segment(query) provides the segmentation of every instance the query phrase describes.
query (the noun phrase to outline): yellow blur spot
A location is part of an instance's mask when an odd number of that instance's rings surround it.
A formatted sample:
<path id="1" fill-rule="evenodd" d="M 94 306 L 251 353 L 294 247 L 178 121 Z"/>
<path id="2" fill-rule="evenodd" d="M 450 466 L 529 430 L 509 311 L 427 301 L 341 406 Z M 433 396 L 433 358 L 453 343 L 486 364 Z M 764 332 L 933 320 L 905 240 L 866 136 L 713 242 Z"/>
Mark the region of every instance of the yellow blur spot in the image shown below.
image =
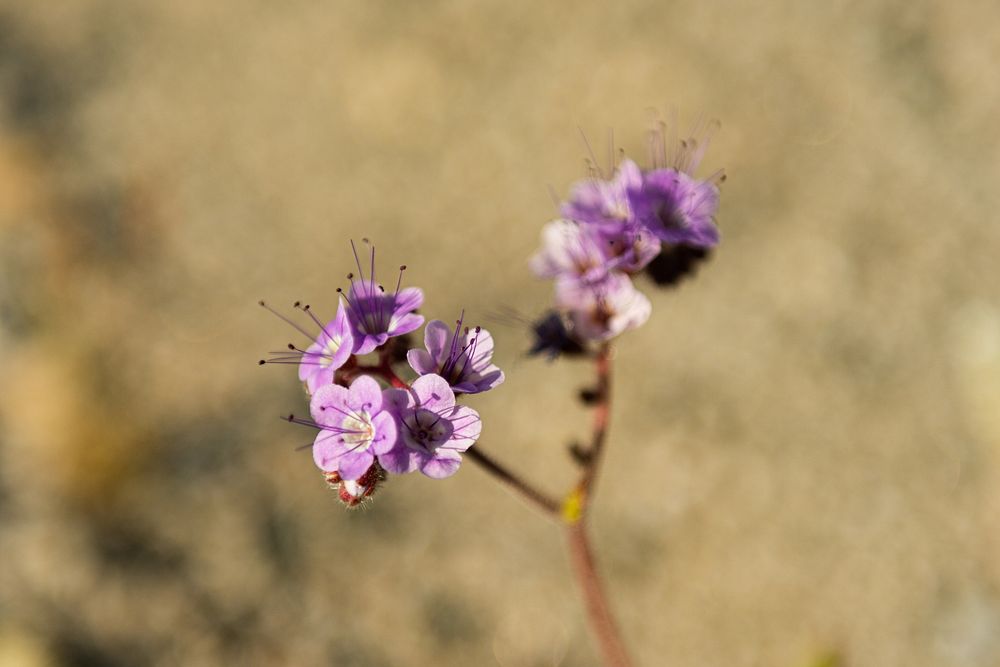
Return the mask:
<path id="1" fill-rule="evenodd" d="M 572 524 L 577 523 L 582 518 L 584 505 L 585 493 L 582 489 L 577 488 L 567 495 L 562 504 L 560 511 L 561 517 L 565 523 Z"/>

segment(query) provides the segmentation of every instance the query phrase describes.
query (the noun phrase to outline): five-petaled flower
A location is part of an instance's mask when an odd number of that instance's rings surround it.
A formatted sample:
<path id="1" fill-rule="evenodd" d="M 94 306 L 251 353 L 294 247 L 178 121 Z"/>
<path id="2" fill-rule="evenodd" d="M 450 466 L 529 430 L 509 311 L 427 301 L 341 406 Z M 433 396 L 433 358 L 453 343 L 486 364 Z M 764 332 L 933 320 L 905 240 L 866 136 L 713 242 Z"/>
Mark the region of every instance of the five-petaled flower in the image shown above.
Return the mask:
<path id="1" fill-rule="evenodd" d="M 356 378 L 349 388 L 334 384 L 324 385 L 313 395 L 310 406 L 312 418 L 319 430 L 313 445 L 313 454 L 316 465 L 325 472 L 338 472 L 341 480 L 354 481 L 361 477 L 373 463 L 377 455 L 380 460 L 389 455 L 397 441 L 397 431 L 395 419 L 383 406 L 383 391 L 377 381 L 367 375 Z"/>
<path id="2" fill-rule="evenodd" d="M 399 445 L 379 459 L 386 471 L 399 474 L 418 470 L 430 478 L 443 478 L 455 474 L 462 460 L 461 453 L 465 451 L 478 439 L 482 427 L 479 414 L 471 408 L 456 404 L 454 394 L 448 383 L 439 375 L 431 374 L 418 377 L 409 389 L 386 389 L 387 409 L 396 417 Z"/>
<path id="3" fill-rule="evenodd" d="M 504 381 L 504 374 L 492 361 L 494 342 L 490 333 L 480 327 L 462 329 L 463 318 L 459 318 L 453 331 L 443 321 L 433 320 L 426 325 L 424 333 L 426 350 L 412 349 L 407 354 L 408 364 L 420 375 L 437 374 L 444 378 L 455 393 L 480 393 L 496 387 Z"/>

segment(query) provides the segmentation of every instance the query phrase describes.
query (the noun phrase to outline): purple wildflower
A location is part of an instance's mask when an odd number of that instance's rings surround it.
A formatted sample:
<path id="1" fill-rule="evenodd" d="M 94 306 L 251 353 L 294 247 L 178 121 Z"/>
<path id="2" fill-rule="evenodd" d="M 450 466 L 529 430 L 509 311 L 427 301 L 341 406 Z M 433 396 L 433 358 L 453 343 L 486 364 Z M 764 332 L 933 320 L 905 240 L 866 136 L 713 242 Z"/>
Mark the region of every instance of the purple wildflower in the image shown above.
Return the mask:
<path id="1" fill-rule="evenodd" d="M 423 291 L 418 288 L 400 289 L 405 265 L 401 266 L 395 292 L 387 293 L 383 286 L 376 282 L 375 271 L 375 250 L 372 246 L 369 274 L 366 279 L 353 242 L 352 246 L 360 278 L 352 281 L 346 296 L 348 305 L 347 313 L 354 335 L 354 354 L 368 354 L 384 344 L 391 337 L 402 335 L 415 330 L 423 324 L 424 318 L 412 312 L 423 304 Z M 344 291 L 338 288 L 339 294 Z M 355 277 L 349 273 L 349 278 Z"/>
<path id="2" fill-rule="evenodd" d="M 578 182 L 572 188 L 569 201 L 562 205 L 561 212 L 564 217 L 584 223 L 616 226 L 633 220 L 629 191 L 641 188 L 642 176 L 639 167 L 631 160 L 625 159 L 619 164 L 613 180 L 607 180 L 592 178 Z"/>
<path id="3" fill-rule="evenodd" d="M 453 332 L 443 321 L 433 320 L 426 325 L 424 334 L 426 350 L 412 349 L 406 354 L 409 365 L 420 375 L 437 374 L 444 378 L 455 393 L 480 393 L 496 387 L 504 381 L 504 374 L 495 364 L 491 363 L 494 347 L 493 339 L 489 332 L 479 327 L 462 329 L 462 317 L 457 322 Z"/>
<path id="4" fill-rule="evenodd" d="M 396 417 L 399 443 L 392 451 L 379 457 L 381 465 L 390 472 L 399 474 L 419 470 L 426 476 L 438 479 L 448 477 L 456 472 L 462 460 L 461 453 L 468 449 L 480 435 L 481 423 L 478 412 L 466 406 L 456 405 L 453 390 L 445 379 L 434 373 L 417 378 L 409 390 L 397 389 L 386 390 L 387 409 Z"/>
<path id="5" fill-rule="evenodd" d="M 595 229 L 587 225 L 581 225 L 571 220 L 555 220 L 544 227 L 542 233 L 542 248 L 530 261 L 531 270 L 541 278 L 571 277 L 584 283 L 590 283 L 600 281 L 607 275 L 609 259 L 607 249 L 598 236 Z"/>
<path id="6" fill-rule="evenodd" d="M 313 343 L 304 350 L 291 343 L 287 346 L 290 352 L 272 353 L 272 358 L 261 363 L 277 363 L 282 364 L 297 363 L 299 368 L 299 379 L 305 383 L 309 393 L 313 394 L 322 386 L 333 383 L 335 373 L 351 356 L 354 345 L 354 340 L 343 303 L 339 302 L 336 317 L 325 325 L 313 313 L 309 305 L 302 306 L 297 302 L 294 306 L 309 315 L 321 331 L 315 337 L 299 325 L 261 301 L 260 305 L 267 309 L 309 338 L 314 338 Z"/>
<path id="7" fill-rule="evenodd" d="M 641 188 L 629 188 L 628 197 L 636 220 L 664 243 L 704 248 L 718 244 L 720 236 L 713 220 L 720 200 L 718 186 L 726 179 L 721 169 L 704 180 L 696 180 L 693 175 L 708 148 L 712 134 L 719 128 L 718 121 L 698 122 L 686 139 L 676 138 L 676 119 L 672 119 L 669 137 L 666 124 L 662 124 L 650 135 L 651 170 L 643 174 Z"/>
<path id="8" fill-rule="evenodd" d="M 397 441 L 396 423 L 391 414 L 383 409 L 383 393 L 377 381 L 368 376 L 361 375 L 347 388 L 335 384 L 323 385 L 312 397 L 310 408 L 314 425 L 320 429 L 313 444 L 314 462 L 324 472 L 338 472 L 341 480 L 354 481 L 362 477 L 374 463 L 376 455 L 381 459 L 393 449 Z"/>
<path id="9" fill-rule="evenodd" d="M 556 301 L 558 306 L 568 312 L 572 326 L 572 333 L 580 339 L 600 341 L 607 340 L 643 324 L 649 317 L 652 305 L 645 296 L 634 288 L 630 279 L 625 274 L 612 274 L 604 282 L 591 286 L 584 286 L 571 281 L 558 281 L 556 285 Z"/>
<path id="10" fill-rule="evenodd" d="M 697 247 L 710 247 L 719 243 L 719 233 L 713 219 L 719 204 L 719 190 L 712 182 L 698 181 L 683 173 L 670 169 L 660 169 L 644 174 L 642 189 L 629 195 L 637 217 L 648 230 L 664 243 L 687 245 Z"/>

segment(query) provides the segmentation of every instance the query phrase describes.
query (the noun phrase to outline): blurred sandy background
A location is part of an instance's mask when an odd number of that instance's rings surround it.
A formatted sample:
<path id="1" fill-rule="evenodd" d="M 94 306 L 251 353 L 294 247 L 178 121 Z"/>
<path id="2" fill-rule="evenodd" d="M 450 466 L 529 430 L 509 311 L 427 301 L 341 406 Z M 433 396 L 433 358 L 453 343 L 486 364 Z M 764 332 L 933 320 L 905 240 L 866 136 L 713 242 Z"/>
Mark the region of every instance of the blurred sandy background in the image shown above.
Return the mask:
<path id="1" fill-rule="evenodd" d="M 471 403 L 485 415 L 483 447 L 560 492 L 571 479 L 563 445 L 586 430 L 571 393 L 588 379 L 587 367 L 525 359 L 526 332 L 487 318 L 505 305 L 536 314 L 551 295 L 525 268 L 543 223 L 555 214 L 547 187 L 561 194 L 583 173 L 582 127 L 601 149 L 607 128 L 640 159 L 651 108 L 677 107 L 686 123 L 703 110 L 723 120 L 701 173 L 727 168 L 720 219 L 725 242 L 696 280 L 673 292 L 642 285 L 655 304 L 651 322 L 620 342 L 611 448 L 593 525 L 614 604 L 640 665 L 1000 666 L 1000 226 L 996 64 L 1000 61 L 1000 6 L 993 2 L 681 3 L 337 2 L 73 2 L 0 2 L 0 665 L 221 665 L 419 665 L 596 666 L 559 533 L 470 464 L 445 483 L 414 476 L 393 480 L 368 509 L 348 514 L 336 503 L 301 446 L 310 435 L 276 418 L 306 405 L 292 369 L 256 366 L 258 358 L 292 339 L 292 330 L 255 306 L 260 297 L 283 306 L 299 298 L 330 315 L 351 260 L 347 239 L 368 236 L 378 243 L 384 272 L 405 261 L 409 282 L 426 288 L 425 315 L 449 320 L 462 308 L 494 330 L 508 383 Z"/>

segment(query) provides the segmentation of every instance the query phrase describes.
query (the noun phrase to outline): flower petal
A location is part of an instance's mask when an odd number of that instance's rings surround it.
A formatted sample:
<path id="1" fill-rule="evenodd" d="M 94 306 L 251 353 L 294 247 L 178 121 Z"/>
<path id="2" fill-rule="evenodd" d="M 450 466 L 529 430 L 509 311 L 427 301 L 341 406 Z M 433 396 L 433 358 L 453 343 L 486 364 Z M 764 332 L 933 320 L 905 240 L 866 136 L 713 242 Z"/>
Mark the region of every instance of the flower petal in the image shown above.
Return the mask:
<path id="1" fill-rule="evenodd" d="M 396 446 L 397 436 L 397 426 L 396 421 L 391 413 L 384 411 L 375 415 L 372 421 L 375 433 L 371 447 L 371 451 L 376 454 L 381 455 L 390 451 Z"/>
<path id="2" fill-rule="evenodd" d="M 340 458 L 338 464 L 338 470 L 343 480 L 356 480 L 364 474 L 374 461 L 374 457 L 371 451 L 366 450 L 360 451 L 348 451 L 343 453 Z"/>
<path id="3" fill-rule="evenodd" d="M 433 320 L 427 323 L 424 333 L 424 338 L 425 348 L 436 365 L 440 365 L 446 356 L 449 344 L 451 340 L 452 331 L 447 324 L 440 320 Z"/>
<path id="4" fill-rule="evenodd" d="M 364 410 L 373 415 L 381 411 L 382 407 L 382 390 L 378 382 L 371 377 L 366 375 L 361 375 L 353 381 L 350 387 L 347 402 L 353 410 Z"/>
<path id="5" fill-rule="evenodd" d="M 457 406 L 449 418 L 454 429 L 450 441 L 440 449 L 459 451 L 465 451 L 477 440 L 481 433 L 482 425 L 478 412 L 467 406 Z"/>
<path id="6" fill-rule="evenodd" d="M 424 298 L 423 292 L 420 288 L 414 287 L 401 289 L 395 296 L 395 306 L 393 310 L 394 315 L 410 312 L 418 308 L 423 304 Z"/>
<path id="7" fill-rule="evenodd" d="M 330 383 L 319 387 L 313 395 L 310 404 L 310 412 L 314 421 L 321 426 L 339 426 L 342 422 L 345 412 L 349 410 L 348 403 L 348 390 L 341 386 Z"/>
<path id="8" fill-rule="evenodd" d="M 427 409 L 439 412 L 452 408 L 455 404 L 454 392 L 445 380 L 438 374 L 426 374 L 416 379 L 411 386 L 419 404 Z"/>
<path id="9" fill-rule="evenodd" d="M 394 315 L 390 322 L 388 330 L 389 336 L 397 336 L 405 334 L 417 329 L 424 323 L 424 316 L 416 314 L 409 313 L 398 317 Z"/>
<path id="10" fill-rule="evenodd" d="M 437 365 L 433 360 L 427 351 L 419 349 L 410 349 L 407 354 L 407 360 L 411 368 L 420 375 L 423 375 L 436 372 L 438 369 Z"/>
<path id="11" fill-rule="evenodd" d="M 378 459 L 383 468 L 387 471 L 394 474 L 404 474 L 417 470 L 421 459 L 419 453 L 409 448 L 398 439 L 395 446 L 387 452 L 378 455 Z"/>
<path id="12" fill-rule="evenodd" d="M 420 471 L 425 475 L 434 479 L 442 479 L 453 475 L 458 469 L 461 463 L 461 456 L 456 452 L 438 450 L 434 457 L 429 457 L 420 464 Z"/>

